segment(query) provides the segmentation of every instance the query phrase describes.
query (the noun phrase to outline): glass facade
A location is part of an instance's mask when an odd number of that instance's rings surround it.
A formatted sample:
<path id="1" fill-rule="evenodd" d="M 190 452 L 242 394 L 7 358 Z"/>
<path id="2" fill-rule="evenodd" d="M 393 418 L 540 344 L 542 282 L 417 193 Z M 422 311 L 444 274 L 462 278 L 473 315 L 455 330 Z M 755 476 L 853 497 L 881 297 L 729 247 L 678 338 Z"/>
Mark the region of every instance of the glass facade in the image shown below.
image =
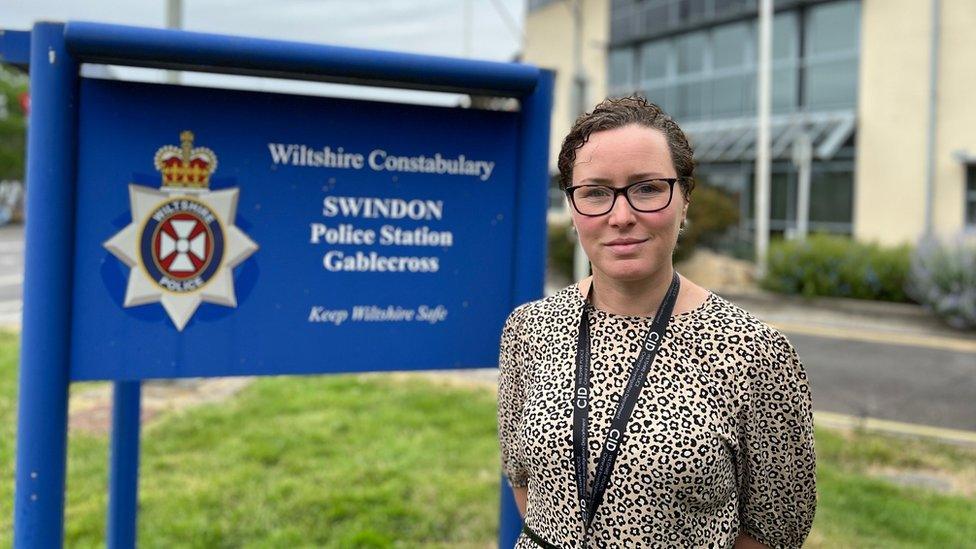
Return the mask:
<path id="1" fill-rule="evenodd" d="M 626 46 L 611 48 L 609 56 L 609 87 L 612 96 L 639 92 L 655 102 L 680 121 L 749 116 L 755 113 L 756 97 L 757 21 L 753 18 L 731 22 Z M 850 109 L 856 105 L 858 57 L 859 3 L 854 0 L 841 0 L 778 13 L 773 22 L 772 75 L 773 113 L 788 113 L 802 109 L 811 110 Z M 666 10 L 671 4 L 646 0 L 640 3 Z M 717 10 L 721 3 L 712 0 L 711 5 Z"/>
<path id="2" fill-rule="evenodd" d="M 650 35 L 693 25 L 700 25 L 719 18 L 727 18 L 745 15 L 756 10 L 757 0 L 611 0 L 611 46 L 636 40 L 646 39 Z M 776 0 L 776 5 L 782 4 L 784 0 Z"/>
<path id="3" fill-rule="evenodd" d="M 683 125 L 752 118 L 756 114 L 757 46 L 757 0 L 612 0 L 608 84 L 613 97 L 638 92 L 659 105 Z M 854 111 L 856 107 L 859 47 L 860 7 L 859 0 L 775 0 L 771 77 L 773 117 L 800 117 L 804 113 Z M 854 136 L 850 137 L 831 158 L 816 158 L 811 169 L 810 230 L 851 233 L 853 208 L 853 164 Z M 744 237 L 751 229 L 754 146 L 743 149 L 740 160 L 699 164 L 698 171 L 704 182 L 721 187 L 739 200 Z M 797 174 L 788 149 L 780 153 L 773 165 L 771 205 L 771 230 L 790 231 L 796 224 Z"/>
<path id="4" fill-rule="evenodd" d="M 810 197 L 810 209 L 808 215 L 809 229 L 814 232 L 850 233 L 850 222 L 853 211 L 853 188 L 851 184 L 853 173 L 853 161 L 841 161 L 815 163 L 811 174 Z M 787 232 L 796 227 L 797 218 L 798 176 L 791 163 L 777 162 L 772 165 L 770 187 L 770 229 L 775 232 Z M 751 166 L 738 173 L 736 178 L 724 177 L 726 186 L 731 186 L 735 193 L 741 197 L 740 217 L 744 220 L 741 228 L 749 237 L 753 227 L 754 199 L 754 174 Z M 713 184 L 710 171 L 702 175 L 707 184 Z"/>

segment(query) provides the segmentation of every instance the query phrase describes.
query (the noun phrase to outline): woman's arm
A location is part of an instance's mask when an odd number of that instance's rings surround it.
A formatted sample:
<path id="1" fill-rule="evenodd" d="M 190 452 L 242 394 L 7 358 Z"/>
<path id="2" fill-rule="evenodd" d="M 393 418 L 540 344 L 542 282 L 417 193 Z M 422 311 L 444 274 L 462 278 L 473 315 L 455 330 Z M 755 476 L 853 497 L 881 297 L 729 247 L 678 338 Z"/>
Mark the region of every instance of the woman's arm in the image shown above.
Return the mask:
<path id="1" fill-rule="evenodd" d="M 740 541 L 746 531 L 754 533 L 748 540 L 776 547 L 800 548 L 811 530 L 816 507 L 816 464 L 811 396 L 806 373 L 795 349 L 785 336 L 770 327 L 767 332 L 757 334 L 757 359 L 745 367 L 744 408 L 737 416 L 740 421 L 737 466 L 740 524 L 749 526 L 740 530 Z M 740 547 L 762 547 L 748 544 Z"/>
<path id="2" fill-rule="evenodd" d="M 515 501 L 520 514 L 523 519 L 524 519 L 526 513 L 527 497 L 527 487 L 513 487 L 513 492 Z"/>
<path id="3" fill-rule="evenodd" d="M 523 358 L 524 353 L 523 325 L 527 304 L 519 307 L 509 315 L 502 332 L 500 343 L 497 418 L 502 470 L 512 488 L 515 501 L 520 514 L 524 518 L 526 510 L 528 471 L 520 458 L 522 453 L 520 439 L 518 435 L 525 401 L 525 383 L 523 373 L 525 362 Z"/>

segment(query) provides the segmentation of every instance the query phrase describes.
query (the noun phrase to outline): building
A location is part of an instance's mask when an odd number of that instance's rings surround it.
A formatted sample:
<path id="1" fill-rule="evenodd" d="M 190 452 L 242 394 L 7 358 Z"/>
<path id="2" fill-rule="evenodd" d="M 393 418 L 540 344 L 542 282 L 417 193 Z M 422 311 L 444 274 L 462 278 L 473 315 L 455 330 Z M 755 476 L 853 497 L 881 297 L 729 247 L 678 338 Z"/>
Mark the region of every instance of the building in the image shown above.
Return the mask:
<path id="1" fill-rule="evenodd" d="M 891 244 L 914 241 L 926 231 L 926 197 L 931 187 L 931 220 L 936 233 L 948 236 L 965 229 L 976 231 L 976 106 L 967 96 L 976 80 L 970 61 L 976 53 L 976 1 L 959 0 L 774 0 L 771 133 L 772 139 L 771 230 L 782 235 L 794 232 L 798 223 L 797 194 L 803 149 L 810 150 L 809 230 L 853 235 L 859 239 Z M 606 44 L 606 91 L 612 96 L 640 93 L 659 104 L 682 124 L 695 146 L 701 180 L 729 192 L 739 202 L 742 238 L 751 237 L 756 133 L 757 0 L 610 0 Z M 555 24 L 548 14 L 565 9 L 566 0 L 529 2 L 525 60 L 563 71 L 571 50 L 563 49 L 563 64 L 549 61 L 558 48 L 539 47 L 546 39 L 533 33 L 568 34 L 545 26 Z M 552 136 L 556 142 L 567 133 L 558 125 L 563 117 L 557 109 Z M 937 30 L 933 29 L 933 5 L 940 6 Z M 936 58 L 935 79 L 930 68 Z"/>
<path id="2" fill-rule="evenodd" d="M 525 21 L 525 34 L 522 58 L 527 62 L 555 70 L 554 98 L 551 127 L 550 156 L 550 173 L 557 174 L 556 163 L 561 143 L 579 113 L 573 87 L 575 71 L 573 52 L 575 37 L 573 21 L 574 3 L 579 2 L 580 23 L 579 34 L 581 56 L 582 76 L 585 80 L 585 92 L 581 103 L 590 106 L 607 96 L 607 35 L 609 28 L 610 0 L 528 0 L 528 15 Z M 550 188 L 550 220 L 568 222 L 568 213 L 565 202 L 554 178 Z"/>

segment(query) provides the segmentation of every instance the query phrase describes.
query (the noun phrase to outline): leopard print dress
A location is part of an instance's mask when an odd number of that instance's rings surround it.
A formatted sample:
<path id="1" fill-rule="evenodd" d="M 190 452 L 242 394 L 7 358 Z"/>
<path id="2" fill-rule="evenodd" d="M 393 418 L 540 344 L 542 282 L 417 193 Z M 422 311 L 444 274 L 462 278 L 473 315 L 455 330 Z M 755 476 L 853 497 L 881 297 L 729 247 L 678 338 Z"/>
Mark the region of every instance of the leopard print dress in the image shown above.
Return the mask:
<path id="1" fill-rule="evenodd" d="M 771 547 L 800 547 L 810 530 L 816 506 L 815 461 L 811 400 L 806 374 L 793 346 L 781 333 L 712 292 L 701 306 L 671 317 L 662 347 L 654 361 L 630 421 L 606 493 L 587 534 L 589 547 L 732 547 L 740 530 Z M 520 306 L 507 319 L 501 338 L 498 425 L 503 470 L 512 486 L 528 488 L 526 524 L 545 540 L 562 548 L 581 547 L 584 530 L 573 467 L 572 411 L 577 333 L 584 299 L 574 284 L 547 298 Z M 588 433 L 588 486 L 592 486 L 596 465 L 613 414 L 652 319 L 617 315 L 596 309 L 589 317 L 591 340 L 591 394 Z M 514 547 L 520 549 L 536 547 L 523 533 Z"/>

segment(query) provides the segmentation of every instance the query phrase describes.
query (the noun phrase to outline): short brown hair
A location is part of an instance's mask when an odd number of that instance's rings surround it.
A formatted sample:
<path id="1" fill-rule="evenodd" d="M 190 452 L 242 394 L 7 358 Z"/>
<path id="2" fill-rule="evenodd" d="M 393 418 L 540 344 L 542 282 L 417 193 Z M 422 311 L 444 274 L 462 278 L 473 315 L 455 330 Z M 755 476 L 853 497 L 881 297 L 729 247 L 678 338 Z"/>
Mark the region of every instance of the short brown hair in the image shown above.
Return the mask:
<path id="1" fill-rule="evenodd" d="M 657 105 L 637 95 L 623 98 L 607 98 L 597 105 L 592 112 L 582 114 L 577 119 L 563 142 L 558 158 L 559 182 L 560 188 L 564 190 L 572 185 L 572 174 L 577 152 L 588 140 L 593 133 L 618 128 L 632 124 L 659 130 L 664 134 L 669 147 L 672 162 L 676 171 L 685 200 L 688 201 L 695 186 L 694 176 L 695 164 L 692 149 L 684 133 L 674 120 Z"/>

